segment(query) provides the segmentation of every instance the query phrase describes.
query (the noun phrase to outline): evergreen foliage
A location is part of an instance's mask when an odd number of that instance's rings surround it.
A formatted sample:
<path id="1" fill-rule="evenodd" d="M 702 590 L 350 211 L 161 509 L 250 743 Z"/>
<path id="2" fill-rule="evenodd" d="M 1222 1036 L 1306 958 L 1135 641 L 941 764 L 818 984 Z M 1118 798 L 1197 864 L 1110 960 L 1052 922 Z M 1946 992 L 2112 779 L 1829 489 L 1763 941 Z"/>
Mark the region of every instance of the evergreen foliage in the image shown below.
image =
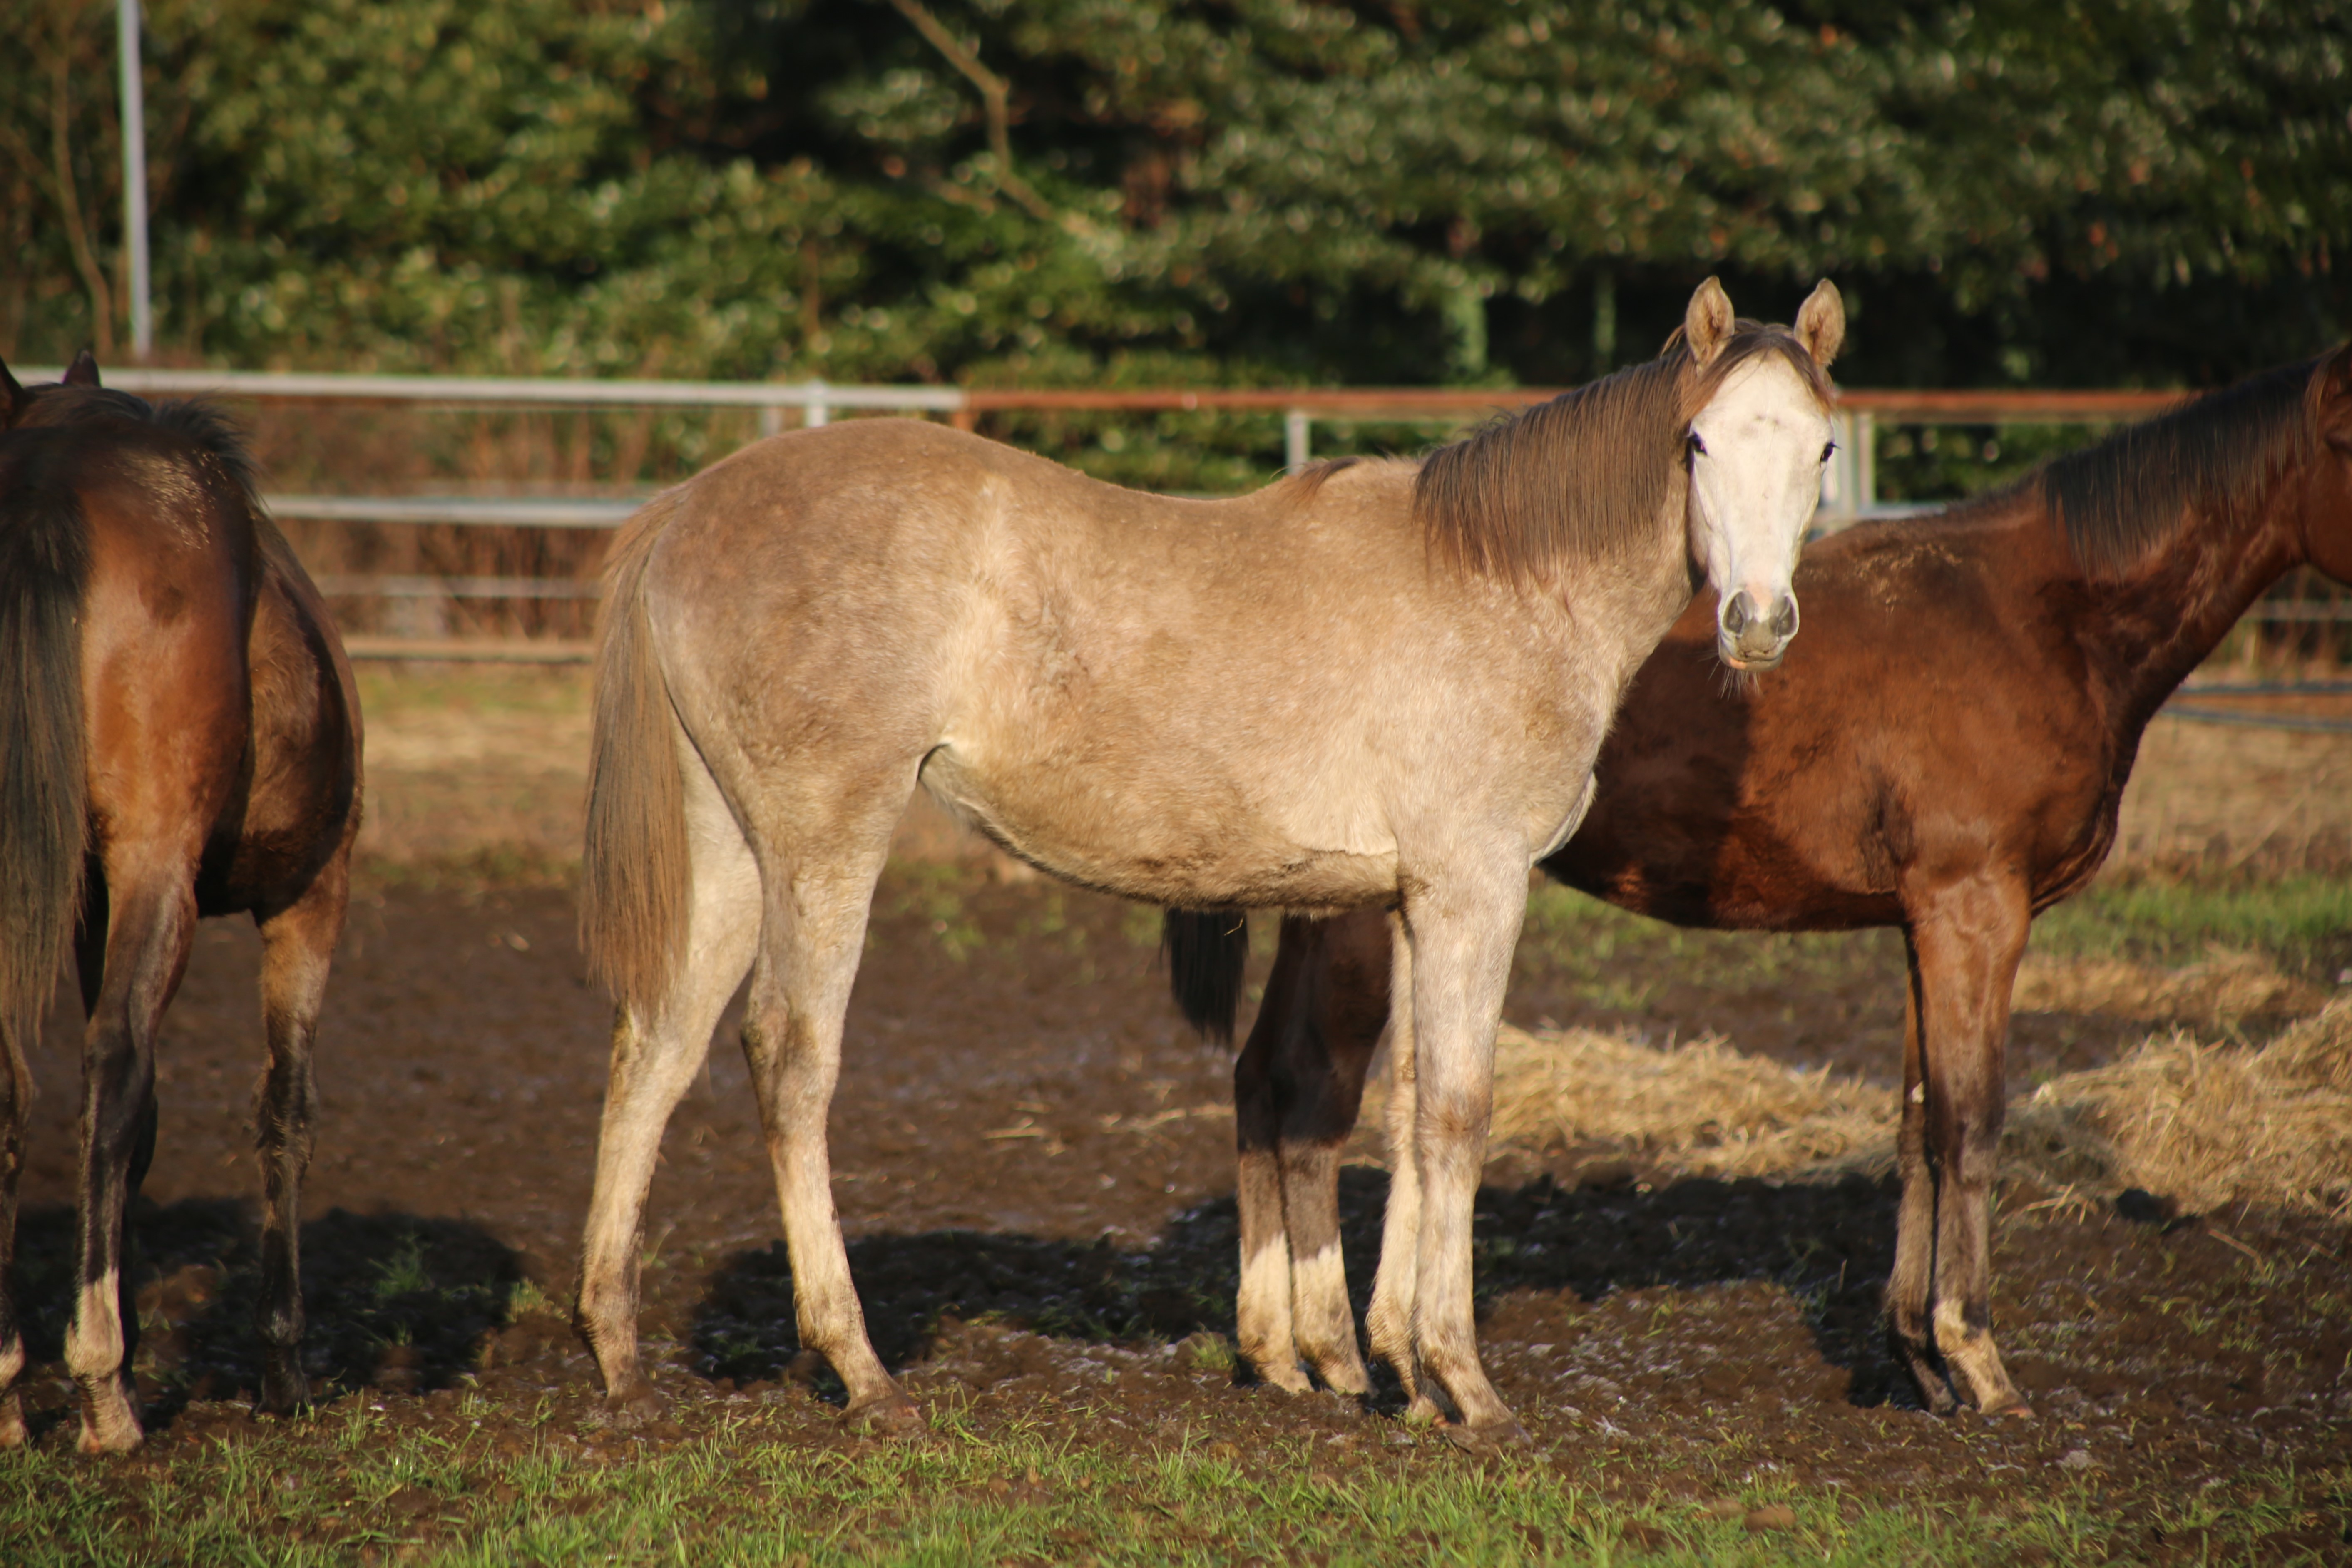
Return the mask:
<path id="1" fill-rule="evenodd" d="M 150 0 L 146 64 L 159 336 L 169 353 L 240 365 L 1025 384 L 1570 382 L 1654 348 L 1698 277 L 1720 271 L 1745 308 L 1784 316 L 1818 274 L 1838 279 L 1857 315 L 1853 384 L 2207 384 L 2318 349 L 2352 324 L 2342 257 L 2352 241 L 2352 0 Z M 111 0 L 21 0 L 20 47 L 0 50 L 0 353 L 37 360 L 122 336 Z"/>

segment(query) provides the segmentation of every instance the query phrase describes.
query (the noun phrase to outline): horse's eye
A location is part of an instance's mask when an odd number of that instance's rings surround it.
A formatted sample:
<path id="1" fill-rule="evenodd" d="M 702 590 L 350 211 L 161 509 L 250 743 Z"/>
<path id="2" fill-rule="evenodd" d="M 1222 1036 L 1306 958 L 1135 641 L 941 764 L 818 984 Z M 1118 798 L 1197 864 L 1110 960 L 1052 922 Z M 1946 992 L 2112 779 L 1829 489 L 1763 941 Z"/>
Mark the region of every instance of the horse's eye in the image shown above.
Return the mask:
<path id="1" fill-rule="evenodd" d="M 1822 462 L 1827 464 L 1837 448 L 1836 444 L 1833 440 L 1824 447 L 1821 458 Z"/>
<path id="2" fill-rule="evenodd" d="M 1706 451 L 1706 447 L 1700 435 L 1695 431 L 1688 433 L 1686 440 L 1687 448 L 1693 455 L 1704 455 Z"/>

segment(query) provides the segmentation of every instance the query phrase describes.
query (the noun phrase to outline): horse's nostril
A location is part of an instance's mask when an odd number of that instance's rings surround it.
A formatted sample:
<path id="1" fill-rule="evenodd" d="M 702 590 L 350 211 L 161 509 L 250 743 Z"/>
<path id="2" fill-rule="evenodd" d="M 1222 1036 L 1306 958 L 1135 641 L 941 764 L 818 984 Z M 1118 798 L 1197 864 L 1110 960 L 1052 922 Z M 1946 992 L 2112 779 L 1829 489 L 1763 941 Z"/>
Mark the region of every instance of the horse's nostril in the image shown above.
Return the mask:
<path id="1" fill-rule="evenodd" d="M 1797 630 L 1798 619 L 1797 606 L 1793 598 L 1783 597 L 1780 601 L 1771 625 L 1771 629 L 1777 637 L 1785 639 L 1793 636 Z"/>
<path id="2" fill-rule="evenodd" d="M 1727 632 L 1736 636 L 1745 629 L 1750 618 L 1748 607 L 1748 595 L 1743 592 L 1734 595 L 1723 612 L 1722 626 Z"/>

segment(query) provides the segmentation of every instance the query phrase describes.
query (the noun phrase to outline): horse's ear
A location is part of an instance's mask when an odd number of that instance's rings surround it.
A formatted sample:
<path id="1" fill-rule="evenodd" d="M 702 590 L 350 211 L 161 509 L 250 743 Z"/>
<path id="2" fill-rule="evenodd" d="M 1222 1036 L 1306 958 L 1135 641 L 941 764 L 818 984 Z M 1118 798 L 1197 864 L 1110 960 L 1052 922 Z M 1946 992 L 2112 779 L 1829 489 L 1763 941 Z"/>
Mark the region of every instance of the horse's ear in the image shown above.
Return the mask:
<path id="1" fill-rule="evenodd" d="M 0 428 L 11 427 L 30 409 L 31 396 L 8 370 L 4 362 L 0 362 Z"/>
<path id="2" fill-rule="evenodd" d="M 1685 324 L 1685 342 L 1697 367 L 1704 370 L 1717 358 L 1734 329 L 1736 317 L 1729 299 L 1716 277 L 1709 277 L 1696 290 L 1687 308 Z"/>
<path id="3" fill-rule="evenodd" d="M 93 352 L 86 348 L 79 352 L 64 374 L 62 384 L 96 387 L 100 385 L 99 369 Z"/>
<path id="4" fill-rule="evenodd" d="M 1821 280 L 1798 311 L 1794 325 L 1795 333 L 1819 367 L 1826 369 L 1842 348 L 1845 329 L 1845 314 L 1840 290 L 1827 279 Z"/>

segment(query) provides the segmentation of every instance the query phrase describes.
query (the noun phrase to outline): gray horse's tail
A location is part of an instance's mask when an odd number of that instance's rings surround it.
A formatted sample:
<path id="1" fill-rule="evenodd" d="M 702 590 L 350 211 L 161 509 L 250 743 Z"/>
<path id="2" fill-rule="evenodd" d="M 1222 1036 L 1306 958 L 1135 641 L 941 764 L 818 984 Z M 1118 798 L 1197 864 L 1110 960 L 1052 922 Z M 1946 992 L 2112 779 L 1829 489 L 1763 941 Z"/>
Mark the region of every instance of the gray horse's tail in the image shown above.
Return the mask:
<path id="1" fill-rule="evenodd" d="M 592 978 L 604 984 L 619 1005 L 647 1018 L 658 1011 L 685 957 L 689 866 L 675 716 L 650 637 L 642 584 L 652 550 L 677 505 L 674 495 L 665 495 L 640 510 L 617 538 L 606 567 L 595 668 L 588 805 L 581 891 L 581 938 Z"/>
<path id="2" fill-rule="evenodd" d="M 1171 994 L 1183 1017 L 1197 1031 L 1212 1040 L 1230 1045 L 1234 1037 L 1248 946 L 1247 912 L 1237 908 L 1202 910 L 1170 910 L 1163 916 L 1163 950 L 1168 957 Z"/>
<path id="3" fill-rule="evenodd" d="M 79 502 L 69 487 L 43 484 L 35 473 L 0 505 L 0 1036 L 29 1044 L 46 1011 L 81 900 L 87 827 L 87 771 L 81 690 L 80 610 L 89 574 L 89 547 Z"/>

